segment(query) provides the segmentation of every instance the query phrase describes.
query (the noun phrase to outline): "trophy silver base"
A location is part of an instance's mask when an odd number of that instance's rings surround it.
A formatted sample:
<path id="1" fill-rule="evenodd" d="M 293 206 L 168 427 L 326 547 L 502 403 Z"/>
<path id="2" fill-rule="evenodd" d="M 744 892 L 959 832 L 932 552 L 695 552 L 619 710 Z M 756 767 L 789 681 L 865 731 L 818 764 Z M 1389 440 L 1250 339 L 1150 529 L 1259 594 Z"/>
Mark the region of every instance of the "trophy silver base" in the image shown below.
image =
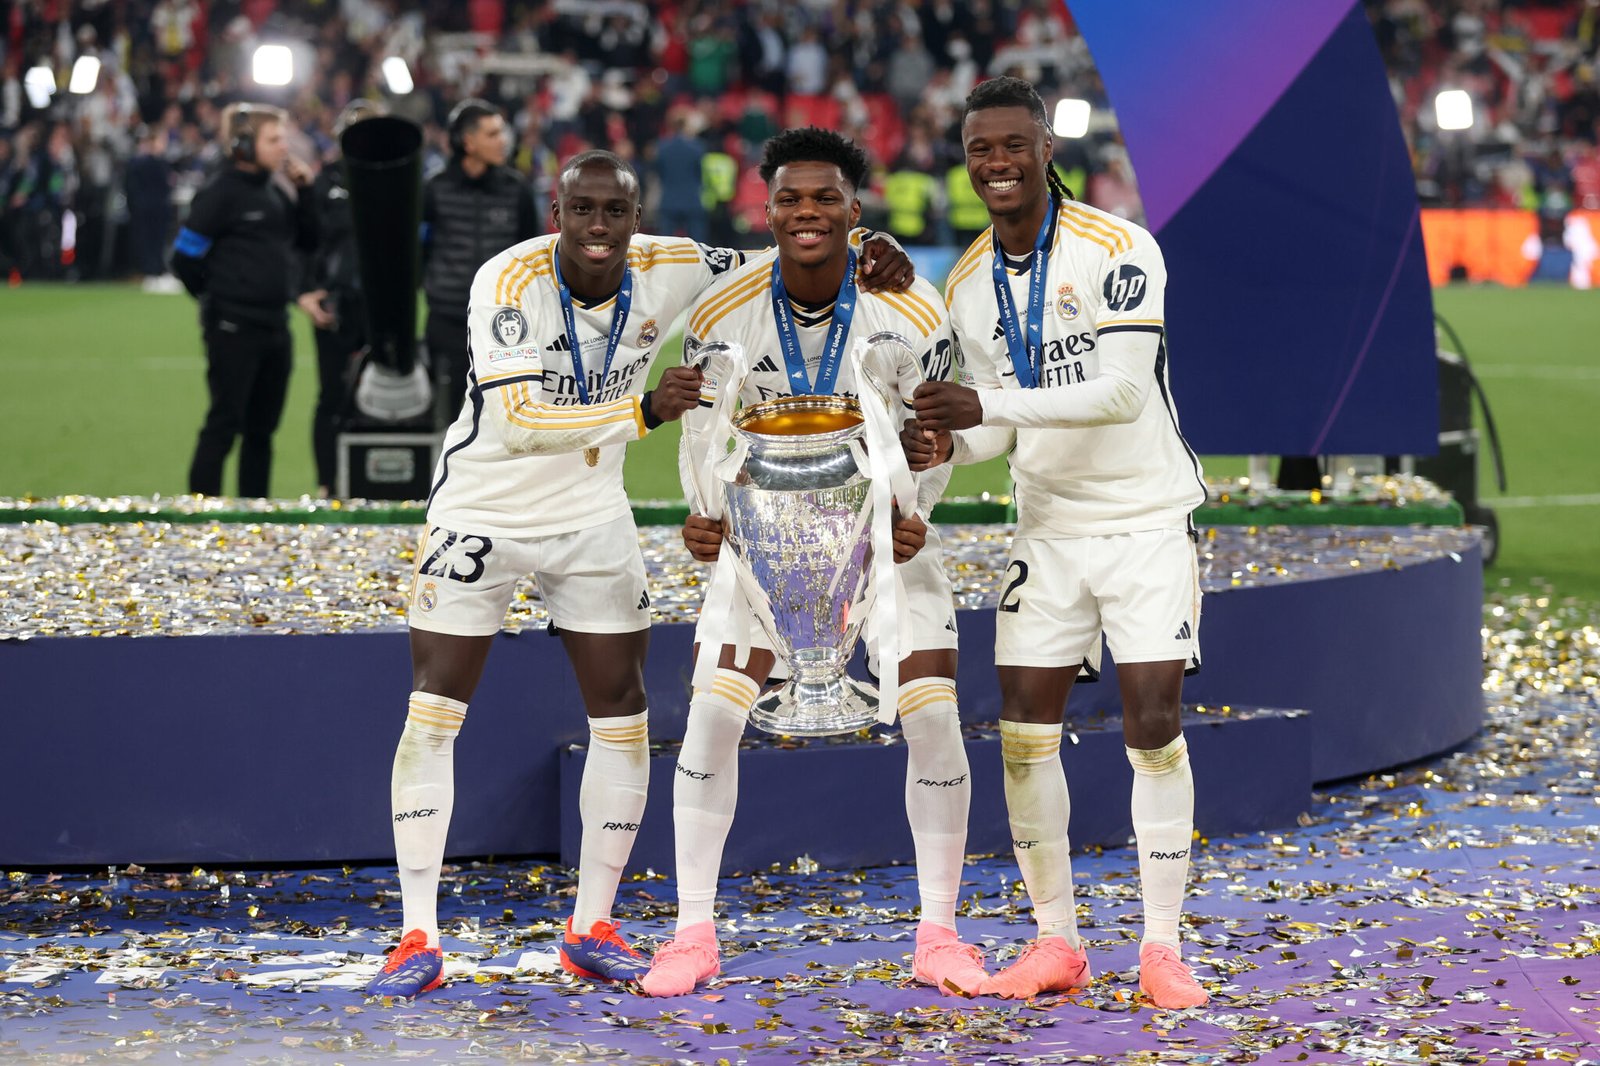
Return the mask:
<path id="1" fill-rule="evenodd" d="M 822 682 L 801 683 L 793 680 L 755 702 L 749 719 L 753 724 L 769 733 L 792 736 L 825 736 L 856 732 L 876 722 L 879 700 L 877 690 L 872 686 L 846 676 L 837 676 Z"/>

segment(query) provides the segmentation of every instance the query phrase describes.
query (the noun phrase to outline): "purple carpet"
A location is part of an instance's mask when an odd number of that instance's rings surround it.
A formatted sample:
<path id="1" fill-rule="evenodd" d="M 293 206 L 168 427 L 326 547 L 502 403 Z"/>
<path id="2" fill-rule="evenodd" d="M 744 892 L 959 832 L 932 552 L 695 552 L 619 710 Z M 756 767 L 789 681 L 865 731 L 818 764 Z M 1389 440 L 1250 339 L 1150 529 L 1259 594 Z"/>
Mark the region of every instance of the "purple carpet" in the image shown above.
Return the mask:
<path id="1" fill-rule="evenodd" d="M 514 1060 L 553 1063 L 861 1062 L 866 1063 L 1417 1063 L 1600 1062 L 1600 805 L 1594 793 L 1600 718 L 1600 627 L 1590 613 L 1517 600 L 1486 611 L 1490 726 L 1457 754 L 1321 792 L 1295 828 L 1197 843 L 1184 953 L 1213 997 L 1208 1008 L 1164 1013 L 1138 999 L 1136 968 L 1140 915 L 1135 857 L 1127 848 L 1075 855 L 1075 882 L 1095 980 L 1088 992 L 1021 1003 L 946 998 L 909 980 L 916 887 L 908 867 L 825 872 L 806 859 L 723 881 L 723 974 L 703 994 L 669 1001 L 578 981 L 555 970 L 552 944 L 571 906 L 570 871 L 526 861 L 447 868 L 441 907 L 451 982 L 414 1003 L 369 1000 L 360 993 L 400 923 L 393 870 L 12 872 L 0 895 L 0 1062 L 305 1062 Z M 991 967 L 1016 953 L 1032 929 L 1010 856 L 973 860 L 963 890 L 962 937 L 985 946 Z M 673 884 L 661 876 L 625 882 L 618 910 L 643 948 L 671 932 Z M 150 788 L 184 788 L 181 767 L 151 767 Z M 1127 802 L 1126 796 L 1073 795 L 1074 804 Z M 13 797 L 8 817 L 24 817 L 24 798 Z"/>

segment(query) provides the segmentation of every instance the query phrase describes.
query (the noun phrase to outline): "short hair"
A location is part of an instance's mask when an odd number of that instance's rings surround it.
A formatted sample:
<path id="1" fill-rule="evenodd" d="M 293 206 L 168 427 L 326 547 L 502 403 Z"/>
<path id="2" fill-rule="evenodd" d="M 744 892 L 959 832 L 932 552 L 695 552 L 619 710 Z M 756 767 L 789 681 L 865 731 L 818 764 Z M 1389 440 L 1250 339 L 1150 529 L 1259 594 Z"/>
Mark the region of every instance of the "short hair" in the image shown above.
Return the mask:
<path id="1" fill-rule="evenodd" d="M 459 157 L 465 154 L 465 136 L 474 130 L 481 121 L 490 117 L 501 116 L 501 111 L 488 101 L 478 98 L 467 98 L 457 103 L 446 118 L 446 130 L 451 149 L 453 155 Z"/>
<path id="2" fill-rule="evenodd" d="M 600 149 L 591 149 L 579 153 L 571 158 L 560 170 L 557 181 L 557 195 L 571 176 L 591 165 L 606 165 L 615 170 L 624 185 L 630 184 L 637 195 L 641 188 L 638 176 L 630 164 L 613 152 Z"/>
<path id="3" fill-rule="evenodd" d="M 866 182 L 870 168 L 866 153 L 853 142 L 834 131 L 811 127 L 788 130 L 769 139 L 764 146 L 759 175 L 769 188 L 779 168 L 797 162 L 818 162 L 836 165 L 847 182 L 857 191 Z"/>
<path id="4" fill-rule="evenodd" d="M 961 117 L 963 124 L 969 115 L 976 111 L 1004 107 L 1021 107 L 1028 110 L 1036 123 L 1048 131 L 1049 124 L 1044 103 L 1034 86 L 1024 79 L 1008 76 L 1001 76 L 984 81 L 975 86 L 967 96 Z"/>
<path id="5" fill-rule="evenodd" d="M 224 138 L 230 143 L 243 139 L 255 140 L 264 126 L 273 123 L 286 123 L 288 113 L 273 105 L 244 102 L 236 102 L 225 106 L 220 115 L 220 129 Z"/>

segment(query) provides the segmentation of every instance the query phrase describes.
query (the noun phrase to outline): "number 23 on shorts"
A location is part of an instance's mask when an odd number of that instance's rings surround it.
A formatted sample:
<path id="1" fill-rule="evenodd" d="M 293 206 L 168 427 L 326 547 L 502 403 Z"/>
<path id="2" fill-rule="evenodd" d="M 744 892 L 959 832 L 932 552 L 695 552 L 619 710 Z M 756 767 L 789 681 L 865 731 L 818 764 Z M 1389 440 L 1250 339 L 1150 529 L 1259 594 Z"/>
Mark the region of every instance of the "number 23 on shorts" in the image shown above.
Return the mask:
<path id="1" fill-rule="evenodd" d="M 461 534 L 435 526 L 426 538 L 427 552 L 418 570 L 420 576 L 444 578 L 470 584 L 477 581 L 485 572 L 485 559 L 492 550 L 493 544 L 491 538 L 477 535 Z"/>

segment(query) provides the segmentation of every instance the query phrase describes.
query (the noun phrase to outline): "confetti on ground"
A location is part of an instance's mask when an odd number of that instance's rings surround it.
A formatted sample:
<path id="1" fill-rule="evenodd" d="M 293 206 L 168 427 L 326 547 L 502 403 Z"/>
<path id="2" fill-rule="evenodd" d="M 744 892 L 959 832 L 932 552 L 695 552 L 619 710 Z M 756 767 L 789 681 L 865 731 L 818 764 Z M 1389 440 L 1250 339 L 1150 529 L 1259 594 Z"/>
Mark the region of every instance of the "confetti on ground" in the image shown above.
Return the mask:
<path id="1" fill-rule="evenodd" d="M 1322 791 L 1302 824 L 1271 833 L 1197 841 L 1184 953 L 1213 996 L 1205 1009 L 1161 1012 L 1137 997 L 1138 886 L 1135 857 L 1123 848 L 1075 857 L 1081 923 L 1096 976 L 1087 992 L 1020 1003 L 946 998 L 909 980 L 916 889 L 908 867 L 826 872 L 806 858 L 723 882 L 723 975 L 695 996 L 665 1001 L 580 981 L 555 969 L 552 948 L 571 905 L 572 872 L 536 860 L 448 867 L 441 894 L 450 983 L 416 1002 L 386 1002 L 360 993 L 400 922 L 397 886 L 391 869 L 10 871 L 0 886 L 0 1061 L 51 1063 L 208 1061 L 245 1063 L 509 1060 L 555 1063 L 1195 1063 L 1297 1062 L 1378 1064 L 1600 1062 L 1600 804 L 1594 787 L 1600 719 L 1600 624 L 1589 610 L 1543 597 L 1492 602 L 1485 610 L 1487 729 L 1458 753 Z M 1013 956 L 1029 932 L 1026 898 L 1009 856 L 972 860 L 963 886 L 962 936 L 984 946 L 991 967 Z M 651 876 L 624 883 L 618 912 L 646 950 L 671 933 L 672 882 Z"/>

